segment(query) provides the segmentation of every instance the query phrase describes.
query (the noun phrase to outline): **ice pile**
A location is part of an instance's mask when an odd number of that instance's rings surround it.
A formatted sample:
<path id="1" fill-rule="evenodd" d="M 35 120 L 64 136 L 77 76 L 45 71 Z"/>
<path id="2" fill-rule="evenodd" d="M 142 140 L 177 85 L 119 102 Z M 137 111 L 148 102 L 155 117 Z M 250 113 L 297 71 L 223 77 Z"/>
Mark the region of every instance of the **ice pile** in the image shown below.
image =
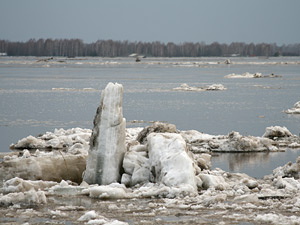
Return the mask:
<path id="1" fill-rule="evenodd" d="M 225 78 L 270 78 L 281 77 L 280 75 L 276 75 L 272 73 L 273 74 L 267 75 L 263 75 L 262 73 L 258 73 L 258 72 L 251 74 L 253 73 L 246 72 L 242 74 L 236 74 L 234 73 L 226 75 Z"/>
<path id="2" fill-rule="evenodd" d="M 21 140 L 11 147 L 24 150 L 18 154 L 5 155 L 0 163 L 0 180 L 5 182 L 0 191 L 0 205 L 25 205 L 29 206 L 47 203 L 47 196 L 76 196 L 100 199 L 112 199 L 165 198 L 163 207 L 180 207 L 192 210 L 200 210 L 206 208 L 225 211 L 234 209 L 249 210 L 267 210 L 271 209 L 289 213 L 300 212 L 300 157 L 293 163 L 289 163 L 274 170 L 272 174 L 262 179 L 256 179 L 245 174 L 237 173 L 229 173 L 220 169 L 210 170 L 210 152 L 237 152 L 278 151 L 284 148 L 300 146 L 300 138 L 294 135 L 285 127 L 274 126 L 268 127 L 262 137 L 244 136 L 234 131 L 226 135 L 208 135 L 195 130 L 183 131 L 177 130 L 175 125 L 158 122 L 144 128 L 125 128 L 125 120 L 122 114 L 122 97 L 123 89 L 121 85 L 110 83 L 102 93 L 100 105 L 95 116 L 93 131 L 78 128 L 67 130 L 60 129 L 35 137 L 30 136 Z M 261 222 L 275 222 L 279 219 L 283 223 L 300 222 L 299 217 L 284 216 L 282 221 L 272 213 L 263 213 L 247 215 L 250 220 Z M 114 222 L 100 216 L 95 212 L 90 211 L 79 217 L 78 221 L 93 223 L 107 223 Z M 246 214 L 237 214 L 232 219 L 229 213 L 223 217 L 232 220 L 239 218 L 243 218 Z M 45 148 L 52 151 L 43 151 Z M 84 176 L 82 181 L 82 175 L 85 170 Z"/>
<path id="3" fill-rule="evenodd" d="M 133 185 L 150 181 L 149 174 L 150 165 L 149 158 L 149 144 L 147 143 L 148 135 L 152 133 L 172 133 L 180 135 L 186 143 L 186 150 L 190 156 L 194 153 L 193 156 L 197 161 L 198 166 L 203 169 L 209 168 L 209 158 L 200 153 L 223 152 L 247 152 L 270 151 L 283 151 L 287 148 L 300 148 L 300 138 L 292 133 L 285 127 L 274 126 L 267 127 L 263 137 L 244 136 L 236 132 L 231 132 L 226 135 L 212 135 L 199 132 L 195 130 L 181 131 L 177 130 L 175 125 L 157 122 L 152 125 L 144 128 L 127 128 L 125 140 L 127 150 L 123 160 L 123 168 L 126 174 L 120 174 L 123 183 Z M 53 133 L 49 132 L 38 137 L 29 136 L 17 142 L 18 149 L 23 150 L 18 153 L 12 153 L 5 155 L 0 163 L 0 180 L 6 180 L 15 177 L 19 177 L 25 179 L 36 180 L 41 179 L 46 180 L 59 181 L 63 179 L 81 183 L 82 178 L 82 174 L 85 169 L 89 146 L 89 139 L 91 135 L 91 130 L 75 128 L 67 130 L 60 129 L 56 129 Z M 60 143 L 61 149 L 51 147 L 52 151 L 42 151 L 51 145 L 48 143 Z M 27 147 L 39 147 L 40 149 L 27 151 Z M 201 155 L 199 159 L 197 157 Z"/>
<path id="4" fill-rule="evenodd" d="M 293 108 L 285 110 L 284 112 L 288 114 L 300 114 L 300 101 L 299 101 L 295 103 L 293 107 Z"/>
<path id="5" fill-rule="evenodd" d="M 276 178 L 280 177 L 283 178 L 293 178 L 299 180 L 300 178 L 300 157 L 298 157 L 295 163 L 290 162 L 285 165 L 281 167 L 279 167 L 273 170 L 273 179 Z M 300 189 L 300 186 L 299 187 Z"/>
<path id="6" fill-rule="evenodd" d="M 171 187 L 181 187 L 185 186 L 184 189 L 188 189 L 192 192 L 197 191 L 197 178 L 195 177 L 196 173 L 199 168 L 194 164 L 194 160 L 189 153 L 186 146 L 186 143 L 180 134 L 173 133 L 150 133 L 147 137 L 147 145 L 142 145 L 138 144 L 130 146 L 129 150 L 124 157 L 123 166 L 125 172 L 122 176 L 122 183 L 128 186 L 133 186 L 137 184 L 142 184 L 152 182 L 152 183 L 161 184 Z M 183 171 L 182 168 L 186 168 Z"/>
<path id="7" fill-rule="evenodd" d="M 274 141 L 276 145 L 279 149 L 285 149 L 286 147 L 291 148 L 299 148 L 300 146 L 300 140 L 299 136 L 295 135 L 293 135 L 286 127 L 274 126 L 270 126 L 272 127 L 267 127 L 265 132 L 263 136 L 264 137 L 268 138 Z"/>
<path id="8" fill-rule="evenodd" d="M 52 187 L 52 186 L 57 185 L 57 182 L 50 181 L 34 180 L 24 180 L 18 177 L 16 177 L 6 181 L 3 186 L 2 191 L 2 192 L 6 194 L 6 193 L 23 192 L 32 190 L 36 191 L 41 190 Z"/>
<path id="9" fill-rule="evenodd" d="M 195 130 L 183 131 L 180 132 L 183 137 L 186 141 L 190 147 L 191 151 L 195 153 L 204 152 L 250 152 L 273 151 L 281 151 L 288 147 L 292 148 L 300 146 L 300 139 L 298 136 L 294 135 L 285 127 L 276 126 L 266 127 L 266 130 L 262 137 L 244 136 L 237 132 L 233 131 L 226 135 L 213 135 L 205 134 Z"/>
<path id="10" fill-rule="evenodd" d="M 91 129 L 73 128 L 68 130 L 60 129 L 55 129 L 54 132 L 47 132 L 44 134 L 37 137 L 29 136 L 20 140 L 15 144 L 11 145 L 12 149 L 21 151 L 17 154 L 8 154 L 3 157 L 3 160 L 0 164 L 0 180 L 6 180 L 15 177 L 32 180 L 36 180 L 43 179 L 41 180 L 59 181 L 63 179 L 67 180 L 71 180 L 75 182 L 81 182 L 82 178 L 82 174 L 85 169 L 86 165 L 87 150 L 88 150 L 91 133 Z"/>
<path id="11" fill-rule="evenodd" d="M 11 149 L 39 149 L 46 150 L 59 149 L 70 152 L 74 154 L 78 154 L 85 153 L 81 150 L 88 148 L 90 136 L 91 136 L 91 129 L 87 129 L 77 128 L 67 129 L 68 130 L 60 129 L 55 129 L 54 132 L 47 132 L 44 134 L 37 137 L 29 136 L 18 141 L 17 143 L 10 146 Z"/>
<path id="12" fill-rule="evenodd" d="M 5 194 L 7 195 L 0 194 L 0 206 L 3 205 L 3 206 L 18 205 L 35 206 L 33 205 L 43 204 L 47 203 L 47 199 L 45 195 L 45 192 L 41 191 L 37 191 L 31 190 L 29 191 L 13 193 Z"/>
<path id="13" fill-rule="evenodd" d="M 225 212 L 221 215 L 223 220 L 236 221 L 242 221 L 246 219 L 247 221 L 266 222 L 273 224 L 296 224 L 300 222 L 299 211 L 300 213 L 300 183 L 299 179 L 300 169 L 300 156 L 296 162 L 287 164 L 274 170 L 272 174 L 262 179 L 256 179 L 240 173 L 229 173 L 219 169 L 213 170 L 204 169 L 198 174 L 203 184 L 201 189 L 200 189 L 192 195 L 187 188 L 185 193 L 181 187 L 171 187 L 157 183 L 146 183 L 142 185 L 136 185 L 133 187 L 127 187 L 123 184 L 115 183 L 108 185 L 89 185 L 84 182 L 79 186 L 75 185 L 70 182 L 62 181 L 60 183 L 43 181 L 28 181 L 18 178 L 14 178 L 5 182 L 0 195 L 0 204 L 5 206 L 20 204 L 31 205 L 44 204 L 48 201 L 46 196 L 89 196 L 90 198 L 109 199 L 133 198 L 166 197 L 158 203 L 149 203 L 149 207 L 160 208 L 167 210 L 179 209 L 183 210 L 187 209 L 190 213 L 195 212 L 197 215 L 205 210 L 212 210 L 220 213 Z M 83 222 L 98 220 L 109 221 L 113 221 L 101 216 L 96 212 L 88 211 L 82 215 L 77 217 L 77 220 Z M 232 211 L 236 213 L 227 213 Z"/>
<path id="14" fill-rule="evenodd" d="M 184 83 L 179 86 L 181 87 L 177 87 L 173 88 L 173 90 L 178 91 L 192 91 L 196 92 L 201 91 L 212 91 L 224 90 L 228 89 L 223 86 L 225 85 L 219 84 L 214 84 L 204 87 L 197 87 L 189 86 L 188 84 Z"/>

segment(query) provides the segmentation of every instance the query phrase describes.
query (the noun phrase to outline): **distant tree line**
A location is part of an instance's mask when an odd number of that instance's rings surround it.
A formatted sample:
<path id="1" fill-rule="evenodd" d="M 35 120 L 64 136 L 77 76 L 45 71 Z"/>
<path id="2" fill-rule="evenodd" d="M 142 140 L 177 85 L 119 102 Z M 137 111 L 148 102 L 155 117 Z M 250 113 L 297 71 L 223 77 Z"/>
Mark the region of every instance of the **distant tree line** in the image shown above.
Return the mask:
<path id="1" fill-rule="evenodd" d="M 142 55 L 156 57 L 186 57 L 219 56 L 230 56 L 234 55 L 241 56 L 300 56 L 300 43 L 277 46 L 277 44 L 262 43 L 256 44 L 252 43 L 248 44 L 241 42 L 234 42 L 230 44 L 222 44 L 215 42 L 208 44 L 201 42 L 194 43 L 192 42 L 186 42 L 177 44 L 172 42 L 164 43 L 158 41 L 152 42 L 135 42 L 123 41 L 101 40 L 91 43 L 85 43 L 79 39 L 31 39 L 25 42 L 13 42 L 5 40 L 0 40 L 0 53 L 7 53 L 8 56 L 54 56 L 75 57 L 88 56 L 111 57 L 123 57 L 135 53 Z"/>

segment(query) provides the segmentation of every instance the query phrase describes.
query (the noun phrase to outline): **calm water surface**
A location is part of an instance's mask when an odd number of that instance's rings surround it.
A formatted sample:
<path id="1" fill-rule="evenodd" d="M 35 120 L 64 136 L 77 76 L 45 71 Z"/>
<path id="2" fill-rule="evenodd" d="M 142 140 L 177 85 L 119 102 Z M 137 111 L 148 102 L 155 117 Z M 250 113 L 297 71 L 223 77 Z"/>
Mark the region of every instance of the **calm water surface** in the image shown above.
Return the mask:
<path id="1" fill-rule="evenodd" d="M 298 135 L 300 131 L 300 116 L 284 114 L 282 111 L 292 107 L 296 101 L 300 101 L 300 70 L 299 57 L 283 58 L 231 58 L 234 64 L 226 65 L 222 63 L 226 58 L 146 58 L 140 63 L 135 63 L 132 58 L 78 58 L 73 59 L 57 58 L 48 62 L 37 62 L 38 58 L 32 57 L 0 57 L 0 152 L 9 152 L 9 145 L 28 135 L 36 135 L 59 128 L 71 128 L 76 127 L 91 128 L 94 115 L 99 104 L 101 90 L 110 82 L 117 82 L 123 84 L 124 90 L 123 114 L 126 120 L 163 121 L 176 124 L 177 128 L 181 130 L 193 129 L 210 134 L 226 134 L 232 131 L 237 131 L 244 135 L 262 136 L 268 126 L 285 126 L 293 133 Z M 288 161 L 294 161 L 300 152 L 294 150 L 283 153 L 235 154 L 223 154 L 213 158 L 213 165 L 228 171 L 246 172 L 254 176 L 263 176 L 279 165 L 283 165 Z M 186 83 L 191 86 L 205 86 L 213 84 L 222 84 L 228 89 L 224 91 L 189 92 L 172 91 L 172 89 Z M 272 73 L 283 77 L 275 78 L 247 79 L 227 79 L 223 77 L 231 73 L 241 74 L 246 72 L 254 73 L 259 72 L 266 76 Z"/>

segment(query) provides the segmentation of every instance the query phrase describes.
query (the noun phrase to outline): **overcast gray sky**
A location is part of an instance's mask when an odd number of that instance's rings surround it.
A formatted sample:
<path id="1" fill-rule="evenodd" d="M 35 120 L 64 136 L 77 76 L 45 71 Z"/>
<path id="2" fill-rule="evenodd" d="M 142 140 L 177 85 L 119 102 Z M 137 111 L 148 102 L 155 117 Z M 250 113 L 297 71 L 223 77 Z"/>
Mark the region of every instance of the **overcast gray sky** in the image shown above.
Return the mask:
<path id="1" fill-rule="evenodd" d="M 32 38 L 38 39 L 43 38 L 78 38 L 87 43 L 94 42 L 100 39 L 126 40 L 133 41 L 150 41 L 173 42 L 177 43 L 190 41 L 211 43 L 215 41 L 222 43 L 241 42 L 252 43 L 259 43 L 263 42 L 280 44 L 300 43 L 300 0 L 84 0 L 0 0 L 0 39 L 15 41 L 26 41 Z"/>

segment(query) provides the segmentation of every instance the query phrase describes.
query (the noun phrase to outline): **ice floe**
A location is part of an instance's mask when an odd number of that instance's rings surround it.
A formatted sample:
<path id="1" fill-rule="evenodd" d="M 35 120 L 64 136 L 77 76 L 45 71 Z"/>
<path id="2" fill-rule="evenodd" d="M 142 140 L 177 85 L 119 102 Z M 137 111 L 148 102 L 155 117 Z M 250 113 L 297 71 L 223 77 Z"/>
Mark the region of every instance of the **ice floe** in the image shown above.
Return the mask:
<path id="1" fill-rule="evenodd" d="M 264 75 L 261 73 L 257 72 L 252 74 L 253 73 L 246 72 L 242 74 L 236 74 L 234 73 L 226 75 L 225 78 L 272 78 L 281 77 L 280 75 L 276 75 L 272 73 L 273 74 L 268 75 Z"/>
<path id="2" fill-rule="evenodd" d="M 270 126 L 272 127 L 267 127 L 265 133 L 264 132 L 263 137 L 269 138 L 271 139 L 280 138 L 284 138 L 288 137 L 286 138 L 293 136 L 291 132 L 285 127 L 275 126 Z"/>
<path id="3" fill-rule="evenodd" d="M 288 109 L 284 111 L 284 112 L 288 114 L 300 114 L 300 101 L 298 101 L 298 103 L 297 101 L 291 109 Z"/>
<path id="4" fill-rule="evenodd" d="M 178 87 L 173 88 L 173 90 L 178 91 L 196 91 L 194 92 L 203 91 L 212 91 L 225 90 L 228 89 L 223 86 L 225 85 L 220 84 L 213 84 L 208 86 L 202 87 L 197 87 L 189 86 L 188 84 L 184 83 L 182 84 Z"/>
<path id="5" fill-rule="evenodd" d="M 84 88 L 80 89 L 72 88 L 66 88 L 60 87 L 62 88 L 52 88 L 52 91 L 79 91 L 94 92 L 98 92 L 99 90 L 92 88 Z"/>

